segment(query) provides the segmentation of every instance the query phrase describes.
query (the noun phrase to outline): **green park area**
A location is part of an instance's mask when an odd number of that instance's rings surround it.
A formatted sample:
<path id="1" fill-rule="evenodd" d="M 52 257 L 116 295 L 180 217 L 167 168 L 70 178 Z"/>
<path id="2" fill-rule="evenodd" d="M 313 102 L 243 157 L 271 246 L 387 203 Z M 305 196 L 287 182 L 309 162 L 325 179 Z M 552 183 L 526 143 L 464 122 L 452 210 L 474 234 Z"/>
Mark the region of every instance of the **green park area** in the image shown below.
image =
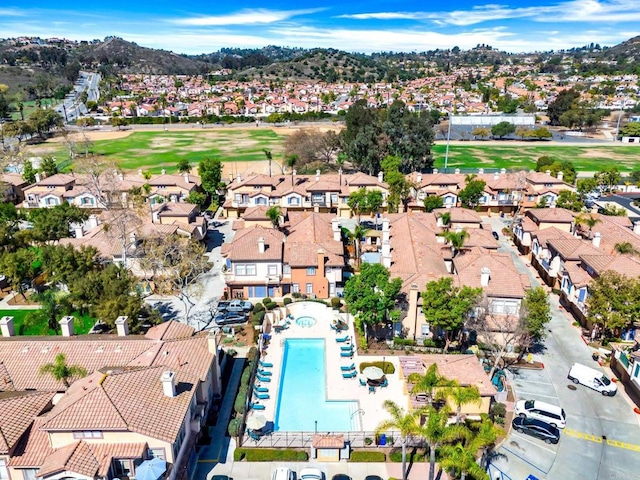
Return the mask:
<path id="1" fill-rule="evenodd" d="M 46 320 L 37 320 L 37 309 L 6 309 L 0 311 L 0 318 L 7 316 L 14 316 L 15 335 L 36 336 L 47 336 L 60 334 L 48 328 Z M 74 312 L 74 332 L 77 334 L 87 334 L 96 321 L 87 315 L 80 315 Z M 31 316 L 36 321 L 30 321 Z"/>

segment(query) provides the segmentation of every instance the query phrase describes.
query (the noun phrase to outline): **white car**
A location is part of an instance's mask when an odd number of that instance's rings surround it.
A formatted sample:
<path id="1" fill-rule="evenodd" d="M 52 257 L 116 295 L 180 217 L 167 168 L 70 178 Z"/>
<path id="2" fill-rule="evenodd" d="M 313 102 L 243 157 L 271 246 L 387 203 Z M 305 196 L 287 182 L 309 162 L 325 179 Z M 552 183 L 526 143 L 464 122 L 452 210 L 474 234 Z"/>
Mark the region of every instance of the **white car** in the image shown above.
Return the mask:
<path id="1" fill-rule="evenodd" d="M 309 467 L 301 470 L 299 477 L 300 480 L 324 480 L 324 475 L 322 471 L 316 468 Z"/>
<path id="2" fill-rule="evenodd" d="M 294 475 L 292 471 L 288 468 L 286 467 L 278 467 L 273 471 L 271 479 L 274 480 L 294 480 Z"/>

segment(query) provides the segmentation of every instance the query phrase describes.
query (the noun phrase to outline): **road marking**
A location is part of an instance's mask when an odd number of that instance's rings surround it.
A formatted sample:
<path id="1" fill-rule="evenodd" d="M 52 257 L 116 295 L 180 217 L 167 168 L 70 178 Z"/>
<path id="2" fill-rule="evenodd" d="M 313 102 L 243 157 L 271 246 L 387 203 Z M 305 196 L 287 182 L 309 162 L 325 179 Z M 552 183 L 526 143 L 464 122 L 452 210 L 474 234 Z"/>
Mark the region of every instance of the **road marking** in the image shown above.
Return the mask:
<path id="1" fill-rule="evenodd" d="M 544 446 L 537 442 L 529 439 L 525 434 L 521 434 L 518 438 L 523 440 L 531 444 L 551 453 L 556 454 L 557 454 L 556 450 L 554 450 L 548 447 Z M 544 442 L 543 440 L 540 441 Z"/>
<path id="2" fill-rule="evenodd" d="M 557 399 L 557 395 L 546 395 L 534 392 L 530 392 L 518 390 L 518 396 L 534 396 Z"/>
<path id="3" fill-rule="evenodd" d="M 603 438 L 600 436 L 589 434 L 587 433 L 565 428 L 563 431 L 565 435 L 571 436 L 589 441 L 596 443 L 603 443 Z M 611 439 L 607 439 L 605 442 L 608 446 L 625 449 L 637 452 L 640 452 L 640 445 L 633 444 Z"/>
<path id="4" fill-rule="evenodd" d="M 552 382 L 534 381 L 526 379 L 522 379 L 523 382 L 524 381 L 526 381 L 526 383 L 538 384 L 547 385 L 552 385 Z M 514 379 L 514 382 L 516 382 L 516 386 L 518 381 L 522 381 L 521 380 L 519 379 Z"/>
<path id="5" fill-rule="evenodd" d="M 541 472 L 546 475 L 549 472 L 542 469 L 531 462 L 522 456 L 515 452 L 514 452 L 503 445 L 501 448 L 506 451 L 510 453 L 521 460 L 540 471 Z"/>

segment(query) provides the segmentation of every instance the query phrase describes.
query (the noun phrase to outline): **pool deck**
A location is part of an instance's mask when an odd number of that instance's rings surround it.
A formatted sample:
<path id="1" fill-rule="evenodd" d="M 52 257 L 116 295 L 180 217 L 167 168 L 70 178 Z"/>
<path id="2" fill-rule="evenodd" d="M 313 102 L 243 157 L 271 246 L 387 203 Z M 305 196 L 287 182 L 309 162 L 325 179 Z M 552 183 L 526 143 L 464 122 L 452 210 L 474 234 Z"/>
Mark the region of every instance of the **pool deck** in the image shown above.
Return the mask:
<path id="1" fill-rule="evenodd" d="M 383 356 L 359 356 L 355 344 L 353 358 L 341 357 L 341 346 L 350 345 L 354 338 L 354 328 L 351 315 L 348 323 L 350 329 L 337 334 L 330 326 L 334 319 L 340 318 L 345 321 L 347 316 L 319 303 L 309 302 L 301 302 L 287 306 L 293 318 L 288 328 L 279 333 L 273 332 L 270 342 L 262 361 L 274 364 L 272 368 L 264 369 L 272 372 L 271 381 L 267 383 L 262 383 L 256 380 L 256 384 L 269 388 L 270 399 L 259 400 L 253 395 L 252 402 L 265 405 L 265 410 L 257 411 L 272 421 L 275 417 L 278 392 L 285 340 L 291 338 L 299 339 L 312 338 L 326 338 L 325 353 L 326 357 L 327 389 L 328 400 L 346 400 L 358 402 L 360 421 L 360 430 L 373 431 L 387 415 L 383 405 L 384 400 L 392 400 L 406 410 L 410 404 L 404 380 L 399 377 L 400 366 L 397 357 L 384 357 L 385 361 L 394 363 L 396 373 L 387 375 L 388 386 L 384 388 L 377 387 L 374 393 L 370 393 L 368 386 L 361 386 L 357 376 L 346 380 L 342 375 L 341 366 L 355 365 L 358 372 L 360 363 L 364 362 L 383 361 Z M 311 316 L 316 319 L 315 325 L 308 327 L 297 325 L 295 319 L 304 316 Z M 334 340 L 348 335 L 351 337 L 351 341 L 339 343 Z"/>

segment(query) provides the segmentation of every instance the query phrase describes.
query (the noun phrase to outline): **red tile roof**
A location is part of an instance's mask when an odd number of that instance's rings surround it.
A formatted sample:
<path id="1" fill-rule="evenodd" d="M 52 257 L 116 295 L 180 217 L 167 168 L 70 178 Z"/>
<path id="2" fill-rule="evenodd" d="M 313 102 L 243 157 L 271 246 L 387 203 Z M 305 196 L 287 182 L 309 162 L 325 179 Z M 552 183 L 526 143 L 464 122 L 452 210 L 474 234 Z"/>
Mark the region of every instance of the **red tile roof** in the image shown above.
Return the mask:
<path id="1" fill-rule="evenodd" d="M 35 417 L 41 414 L 50 404 L 55 394 L 54 392 L 21 392 L 0 398 L 0 454 L 6 454 L 15 446 L 31 425 Z"/>

